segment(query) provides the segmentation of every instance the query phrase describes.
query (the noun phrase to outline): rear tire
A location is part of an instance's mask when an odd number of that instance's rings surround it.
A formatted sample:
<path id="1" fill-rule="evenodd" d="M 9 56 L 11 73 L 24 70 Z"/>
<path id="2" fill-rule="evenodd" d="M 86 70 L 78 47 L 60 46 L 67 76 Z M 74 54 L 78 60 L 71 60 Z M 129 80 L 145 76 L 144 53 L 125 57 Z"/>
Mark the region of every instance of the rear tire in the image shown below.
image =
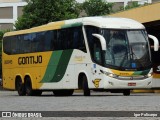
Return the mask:
<path id="1" fill-rule="evenodd" d="M 124 96 L 130 96 L 130 90 L 124 90 L 123 93 Z"/>
<path id="2" fill-rule="evenodd" d="M 88 84 L 86 76 L 83 76 L 83 78 L 82 87 L 84 96 L 90 96 L 90 89 L 88 88 Z"/>
<path id="3" fill-rule="evenodd" d="M 25 86 L 26 92 L 26 96 L 31 96 L 35 95 L 33 90 L 32 89 L 32 85 L 31 80 L 28 76 L 25 80 Z"/>
<path id="4" fill-rule="evenodd" d="M 16 81 L 16 89 L 18 93 L 19 96 L 23 96 L 26 95 L 25 87 L 24 84 L 23 84 L 21 79 L 19 77 Z"/>

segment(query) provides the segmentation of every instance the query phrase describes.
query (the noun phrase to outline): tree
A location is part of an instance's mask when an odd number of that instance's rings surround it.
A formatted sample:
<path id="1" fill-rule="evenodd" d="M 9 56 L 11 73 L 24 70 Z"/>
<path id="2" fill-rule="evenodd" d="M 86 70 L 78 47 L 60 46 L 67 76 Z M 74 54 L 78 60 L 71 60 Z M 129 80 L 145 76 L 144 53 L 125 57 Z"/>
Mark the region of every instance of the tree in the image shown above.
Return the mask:
<path id="1" fill-rule="evenodd" d="M 128 10 L 133 8 L 140 7 L 142 5 L 138 4 L 138 2 L 131 2 L 131 4 L 130 5 L 126 5 L 124 8 L 122 5 L 118 11 Z M 144 5 L 146 5 L 145 3 Z M 116 12 L 117 12 L 117 11 L 116 10 Z"/>
<path id="2" fill-rule="evenodd" d="M 87 0 L 82 4 L 84 11 L 85 9 L 85 11 L 88 17 L 89 16 L 96 16 L 110 14 L 112 10 L 113 3 L 107 3 L 106 0 Z"/>
<path id="3" fill-rule="evenodd" d="M 134 8 L 141 6 L 141 5 L 138 4 L 138 2 L 132 2 L 132 4 L 130 5 L 125 6 L 124 10 L 125 9 L 126 10 Z"/>
<path id="4" fill-rule="evenodd" d="M 2 40 L 4 33 L 3 31 L 0 31 L 0 40 Z"/>
<path id="5" fill-rule="evenodd" d="M 15 24 L 15 26 L 16 30 L 25 29 L 41 25 L 51 22 L 56 21 L 62 20 L 66 19 L 77 18 L 79 14 L 79 9 L 75 6 L 77 6 L 77 2 L 74 0 L 39 0 L 27 0 L 28 4 L 24 7 L 23 11 L 23 15 L 22 16 L 18 18 L 18 20 Z"/>

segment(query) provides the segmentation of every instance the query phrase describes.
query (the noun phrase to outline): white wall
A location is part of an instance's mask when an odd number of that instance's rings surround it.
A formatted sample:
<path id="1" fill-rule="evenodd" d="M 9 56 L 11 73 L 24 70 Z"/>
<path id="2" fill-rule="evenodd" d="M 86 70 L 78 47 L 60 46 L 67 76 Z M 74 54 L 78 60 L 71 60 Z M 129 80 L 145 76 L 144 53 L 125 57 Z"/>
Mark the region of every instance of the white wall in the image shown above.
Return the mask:
<path id="1" fill-rule="evenodd" d="M 22 2 L 22 0 L 0 0 L 0 3 L 9 3 L 18 2 Z"/>
<path id="2" fill-rule="evenodd" d="M 11 19 L 0 19 L 0 23 L 10 23 L 14 24 L 18 17 L 18 7 L 20 6 L 24 6 L 28 4 L 25 2 L 16 2 L 14 3 L 0 3 L 0 7 L 13 7 L 13 18 Z"/>
<path id="3" fill-rule="evenodd" d="M 149 3 L 153 2 L 151 1 L 153 0 L 105 0 L 108 2 L 124 2 L 135 1 L 139 1 L 137 2 L 141 1 L 145 1 Z M 76 0 L 77 2 L 82 3 L 86 0 Z"/>
<path id="4" fill-rule="evenodd" d="M 137 1 L 138 3 L 138 4 L 151 3 L 152 3 L 152 0 L 106 0 L 107 2 L 111 2 L 112 3 L 117 2 L 118 3 L 119 2 L 124 3 L 124 7 L 129 3 L 127 2 L 132 2 Z M 76 0 L 77 2 L 82 3 L 86 0 Z"/>

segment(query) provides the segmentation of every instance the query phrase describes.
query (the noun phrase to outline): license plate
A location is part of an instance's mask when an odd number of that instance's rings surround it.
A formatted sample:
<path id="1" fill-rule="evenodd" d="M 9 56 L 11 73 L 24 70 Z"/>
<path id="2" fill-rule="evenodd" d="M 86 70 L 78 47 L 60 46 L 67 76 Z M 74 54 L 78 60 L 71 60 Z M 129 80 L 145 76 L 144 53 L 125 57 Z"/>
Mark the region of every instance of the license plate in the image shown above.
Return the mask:
<path id="1" fill-rule="evenodd" d="M 136 83 L 128 83 L 128 86 L 136 86 Z"/>

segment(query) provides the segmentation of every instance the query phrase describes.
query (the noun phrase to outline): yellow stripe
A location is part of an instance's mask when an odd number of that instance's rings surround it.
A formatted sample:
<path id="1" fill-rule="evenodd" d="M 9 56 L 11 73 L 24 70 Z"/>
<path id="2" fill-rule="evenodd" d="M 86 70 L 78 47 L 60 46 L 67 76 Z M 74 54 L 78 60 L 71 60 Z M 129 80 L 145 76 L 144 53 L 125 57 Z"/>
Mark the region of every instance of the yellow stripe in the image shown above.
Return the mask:
<path id="1" fill-rule="evenodd" d="M 29 29 L 17 31 L 11 32 L 6 33 L 4 36 L 4 37 L 7 36 L 17 35 L 31 33 L 36 32 L 40 32 L 44 31 L 57 29 L 61 29 L 61 26 L 65 24 L 65 21 L 61 21 L 59 22 L 55 22 L 40 26 Z"/>
<path id="2" fill-rule="evenodd" d="M 153 73 L 153 78 L 160 78 L 160 74 Z"/>
<path id="3" fill-rule="evenodd" d="M 122 76 L 129 76 L 133 75 L 134 72 L 132 71 L 123 71 L 115 70 L 111 70 L 114 74 Z"/>

